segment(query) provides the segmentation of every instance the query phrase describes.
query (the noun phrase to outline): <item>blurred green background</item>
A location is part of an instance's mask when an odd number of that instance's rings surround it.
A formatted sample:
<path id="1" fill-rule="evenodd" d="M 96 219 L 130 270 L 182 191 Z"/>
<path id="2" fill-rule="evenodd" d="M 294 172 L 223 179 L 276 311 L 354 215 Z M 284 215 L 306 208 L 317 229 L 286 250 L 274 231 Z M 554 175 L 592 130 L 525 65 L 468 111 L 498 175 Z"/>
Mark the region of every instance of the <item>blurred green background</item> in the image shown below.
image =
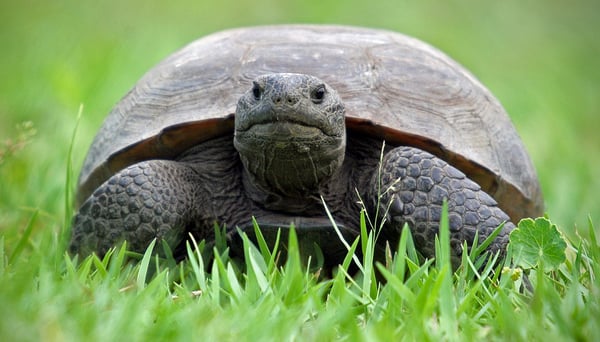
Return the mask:
<path id="1" fill-rule="evenodd" d="M 575 226 L 586 227 L 589 215 L 600 227 L 600 133 L 600 2 L 591 0 L 565 1 L 497 1 L 457 0 L 435 1 L 326 0 L 292 1 L 196 1 L 172 0 L 168 2 L 134 1 L 3 1 L 0 6 L 0 149 L 4 154 L 0 161 L 0 229 L 10 242 L 25 226 L 33 211 L 39 208 L 42 218 L 36 221 L 36 229 L 58 229 L 65 219 L 65 178 L 69 145 L 80 104 L 84 106 L 73 152 L 74 169 L 77 173 L 95 132 L 110 109 L 147 70 L 175 50 L 203 35 L 229 27 L 281 23 L 333 23 L 385 28 L 415 36 L 441 49 L 473 72 L 501 101 L 511 116 L 535 163 L 543 187 L 548 215 L 566 231 L 573 234 Z M 24 121 L 32 121 L 35 131 L 16 127 Z M 24 146 L 18 145 L 19 139 L 30 142 Z"/>

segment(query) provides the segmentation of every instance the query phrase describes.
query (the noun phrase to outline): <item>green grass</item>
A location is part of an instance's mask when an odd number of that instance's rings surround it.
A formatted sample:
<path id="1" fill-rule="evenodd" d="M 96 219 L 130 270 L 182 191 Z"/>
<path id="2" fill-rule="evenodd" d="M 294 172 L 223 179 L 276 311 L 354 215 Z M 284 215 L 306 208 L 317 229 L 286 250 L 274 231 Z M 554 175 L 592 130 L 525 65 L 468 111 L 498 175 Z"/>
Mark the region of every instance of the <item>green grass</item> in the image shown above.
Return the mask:
<path id="1" fill-rule="evenodd" d="M 569 244 L 570 259 L 543 272 L 544 266 L 527 270 L 532 284 L 531 290 L 523 290 L 523 269 L 496 265 L 494 256 L 480 255 L 477 248 L 464 255 L 462 263 L 456 272 L 452 272 L 447 215 L 442 218 L 441 232 L 436 248 L 436 260 L 419 260 L 408 229 L 403 231 L 399 244 L 383 263 L 374 263 L 374 233 L 362 228 L 361 238 L 349 243 L 349 254 L 330 279 L 306 270 L 309 263 L 301 258 L 295 233 L 289 234 L 286 259 L 281 261 L 278 247 L 268 249 L 257 228 L 258 248 L 243 234 L 244 260 L 230 259 L 227 246 L 218 246 L 211 250 L 204 245 L 188 244 L 188 258 L 180 264 L 153 256 L 154 242 L 142 256 L 126 253 L 126 245 L 112 250 L 102 260 L 93 255 L 80 261 L 73 260 L 57 248 L 60 237 L 48 232 L 26 259 L 19 248 L 7 254 L 4 241 L 0 239 L 0 302 L 7 304 L 1 307 L 0 333 L 4 340 L 195 340 L 351 340 L 528 340 L 597 340 L 600 336 L 598 327 L 600 310 L 599 282 L 600 249 L 593 233 L 590 240 L 580 240 Z M 363 248 L 362 260 L 354 254 L 357 248 Z M 349 273 L 351 263 L 358 265 L 356 273 Z M 205 257 L 212 253 L 211 262 Z"/>
<path id="2" fill-rule="evenodd" d="M 600 176 L 600 113 L 599 2 L 580 0 L 574 2 L 518 1 L 485 2 L 472 0 L 428 1 L 241 1 L 199 2 L 176 0 L 163 4 L 140 1 L 91 3 L 64 1 L 0 2 L 0 235 L 0 340 L 79 340 L 89 337 L 106 340 L 126 335 L 138 340 L 150 338 L 199 339 L 205 336 L 232 339 L 386 339 L 461 339 L 557 340 L 598 340 L 598 269 L 600 254 L 592 222 L 600 223 Z M 512 271 L 478 282 L 467 269 L 452 275 L 439 259 L 426 268 L 417 262 L 407 236 L 393 263 L 389 259 L 384 271 L 367 259 L 362 261 L 364 268 L 352 281 L 341 272 L 329 280 L 317 279 L 302 269 L 294 257 L 280 268 L 274 266 L 265 248 L 246 247 L 246 263 L 231 262 L 225 255 L 215 262 L 206 261 L 209 272 L 204 274 L 191 260 L 180 266 L 162 260 L 157 272 L 154 260 L 130 264 L 118 249 L 109 260 L 87 259 L 73 264 L 64 257 L 75 178 L 91 139 L 106 114 L 144 72 L 179 47 L 203 35 L 228 27 L 287 22 L 339 23 L 386 28 L 416 36 L 442 49 L 473 72 L 504 104 L 530 152 L 541 180 L 548 216 L 570 240 L 566 261 L 550 273 L 530 272 L 535 294 L 520 293 L 511 279 Z M 376 269 L 385 275 L 385 285 L 371 278 Z M 367 249 L 369 239 L 365 238 L 356 248 Z"/>

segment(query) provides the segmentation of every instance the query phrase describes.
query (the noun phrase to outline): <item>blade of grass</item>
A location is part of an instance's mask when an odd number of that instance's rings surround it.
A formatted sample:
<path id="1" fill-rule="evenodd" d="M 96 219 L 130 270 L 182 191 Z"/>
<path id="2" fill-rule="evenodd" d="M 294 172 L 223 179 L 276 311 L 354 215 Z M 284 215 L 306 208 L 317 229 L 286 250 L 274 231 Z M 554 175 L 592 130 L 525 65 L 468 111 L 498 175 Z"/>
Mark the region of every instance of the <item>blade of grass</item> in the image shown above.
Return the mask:
<path id="1" fill-rule="evenodd" d="M 76 271 L 77 277 L 80 283 L 85 283 L 87 279 L 90 275 L 92 265 L 94 262 L 94 258 L 96 258 L 97 259 L 95 255 L 91 255 L 83 260 L 81 264 L 77 265 Z M 69 255 L 65 254 L 65 259 L 69 261 L 67 264 L 70 264 L 70 260 L 72 260 L 67 256 Z M 75 268 L 74 264 L 72 268 Z"/>
<path id="2" fill-rule="evenodd" d="M 231 303 L 237 302 L 242 289 L 237 278 L 236 273 L 231 263 L 223 259 L 228 257 L 227 256 L 219 253 L 217 247 L 213 248 L 214 256 L 211 280 L 214 282 L 218 279 L 217 283 L 220 287 L 213 287 L 213 291 L 222 290 L 227 294 Z M 215 273 L 219 277 L 215 278 Z"/>
<path id="3" fill-rule="evenodd" d="M 367 238 L 368 236 L 366 220 L 365 210 L 361 208 L 360 215 L 360 228 L 361 244 L 361 248 L 363 255 L 366 255 L 368 248 L 368 242 Z"/>
<path id="4" fill-rule="evenodd" d="M 172 269 L 175 268 L 177 263 L 175 259 L 171 248 L 168 243 L 166 239 L 162 239 L 161 242 L 162 249 L 167 263 L 167 267 Z"/>
<path id="5" fill-rule="evenodd" d="M 202 255 L 199 249 L 196 241 L 190 233 L 191 240 L 194 246 L 194 250 L 192 250 L 189 240 L 186 243 L 186 249 L 188 257 L 188 261 L 191 265 L 193 273 L 195 277 L 197 284 L 202 291 L 206 291 L 208 288 L 205 274 L 204 269 L 204 263 Z"/>
<path id="6" fill-rule="evenodd" d="M 323 197 L 324 196 L 321 196 L 321 200 L 324 207 L 327 215 L 338 237 L 347 250 L 350 251 L 350 246 L 344 237 L 339 228 L 327 206 Z M 364 273 L 364 269 L 362 264 L 360 260 L 356 254 L 352 252 L 352 258 L 359 269 L 360 271 Z"/>
<path id="7" fill-rule="evenodd" d="M 105 264 L 96 254 L 92 254 L 90 257 L 95 267 L 95 272 L 99 274 L 101 278 L 106 278 L 107 273 L 108 275 L 107 269 Z M 106 259 L 111 257 L 110 256 L 114 250 L 115 249 L 110 249 L 105 256 L 104 260 L 108 260 Z"/>
<path id="8" fill-rule="evenodd" d="M 377 284 L 375 276 L 374 267 L 374 257 L 375 245 L 374 232 L 371 230 L 367 237 L 366 236 L 367 244 L 365 253 L 363 256 L 364 271 L 362 289 L 363 295 L 371 299 L 376 296 L 376 290 Z"/>
<path id="9" fill-rule="evenodd" d="M 144 288 L 146 283 L 149 267 L 150 260 L 157 240 L 155 237 L 149 245 L 145 252 L 141 262 L 136 280 L 137 289 L 140 290 Z"/>
<path id="10" fill-rule="evenodd" d="M 220 268 L 218 264 L 216 258 L 212 264 L 210 275 L 211 275 L 211 282 L 210 280 L 211 287 L 210 298 L 212 298 L 213 302 L 219 305 L 221 302 L 221 290 L 222 286 L 220 281 L 221 277 L 219 271 Z"/>
<path id="11" fill-rule="evenodd" d="M 276 256 L 279 249 L 279 245 L 281 236 L 281 229 L 278 229 L 275 241 L 271 251 L 258 224 L 254 217 L 252 219 L 253 227 L 259 248 L 264 258 L 268 262 L 267 266 L 267 270 L 271 271 L 276 264 Z"/>
<path id="12" fill-rule="evenodd" d="M 442 213 L 439 226 L 439 232 L 436 238 L 436 248 L 435 260 L 436 268 L 441 271 L 443 267 L 451 266 L 450 239 L 449 235 L 448 212 L 448 208 L 447 203 L 445 200 L 442 206 Z"/>
<path id="13" fill-rule="evenodd" d="M 122 269 L 124 264 L 127 251 L 127 243 L 123 242 L 119 248 L 117 254 L 113 257 L 111 257 L 110 264 L 108 270 L 110 278 L 116 279 L 123 270 Z"/>
<path id="14" fill-rule="evenodd" d="M 56 254 L 62 255 L 62 252 L 66 247 L 69 237 L 71 223 L 71 219 L 73 215 L 73 194 L 74 190 L 73 169 L 72 154 L 73 156 L 73 148 L 75 144 L 76 135 L 81 121 L 83 110 L 83 104 L 80 104 L 77 115 L 75 125 L 73 129 L 67 154 L 67 162 L 65 176 L 65 189 L 64 220 L 61 231 L 59 233 L 59 241 L 60 245 L 58 247 L 59 253 Z"/>
<path id="15" fill-rule="evenodd" d="M 453 291 L 451 254 L 450 235 L 448 211 L 448 207 L 447 200 L 443 202 L 439 230 L 440 237 L 439 242 L 439 254 L 436 254 L 436 266 L 439 271 L 439 277 L 442 278 L 440 285 L 440 294 L 439 298 L 440 312 L 440 324 L 446 338 L 450 340 L 458 340 L 458 325 L 456 319 L 456 304 Z"/>
<path id="16" fill-rule="evenodd" d="M 476 247 L 472 247 L 472 256 L 476 256 L 484 254 L 489 245 L 491 244 L 502 230 L 504 226 L 505 223 L 501 223 L 481 244 Z M 475 239 L 476 242 L 479 239 Z M 473 260 L 475 260 L 474 257 Z"/>
<path id="17" fill-rule="evenodd" d="M 394 268 L 394 274 L 401 280 L 399 281 L 404 281 L 406 275 L 406 271 L 408 254 L 408 240 L 412 238 L 410 231 L 406 222 L 401 232 L 400 239 L 397 250 Z"/>
<path id="18" fill-rule="evenodd" d="M 338 268 L 338 272 L 334 280 L 330 294 L 334 298 L 341 298 L 343 293 L 346 291 L 346 283 L 344 278 L 348 277 L 348 270 L 353 259 L 353 257 L 360 241 L 361 240 L 357 237 L 352 244 L 345 257 L 342 263 Z"/>
<path id="19" fill-rule="evenodd" d="M 394 291 L 398 293 L 399 297 L 412 307 L 416 299 L 415 293 L 407 284 L 403 282 L 399 275 L 391 272 L 384 267 L 380 264 L 376 265 L 386 281 L 386 286 L 388 285 L 392 287 Z"/>
<path id="20" fill-rule="evenodd" d="M 245 258 L 247 266 L 247 275 L 249 280 L 248 282 L 256 283 L 259 287 L 261 292 L 265 292 L 269 288 L 269 284 L 265 275 L 266 270 L 267 272 L 267 267 L 264 263 L 264 258 L 261 258 L 260 254 L 256 248 L 251 242 L 249 238 L 246 234 L 242 232 L 241 235 L 242 239 Z M 270 259 L 270 253 L 269 256 Z"/>
<path id="21" fill-rule="evenodd" d="M 36 221 L 39 211 L 40 210 L 35 210 L 31 216 L 22 235 L 17 244 L 15 248 L 11 254 L 8 260 L 9 265 L 14 263 L 15 259 L 20 255 L 28 241 L 31 235 L 33 228 L 35 220 Z"/>
<path id="22" fill-rule="evenodd" d="M 5 243 L 4 236 L 0 234 L 0 276 L 3 276 L 5 272 L 8 263 L 8 259 L 5 254 Z"/>
<path id="23" fill-rule="evenodd" d="M 239 301 L 243 296 L 244 292 L 242 287 L 237 277 L 237 273 L 234 269 L 231 263 L 227 263 L 226 268 L 226 275 L 227 281 L 229 285 L 230 291 L 231 289 L 232 300 Z"/>

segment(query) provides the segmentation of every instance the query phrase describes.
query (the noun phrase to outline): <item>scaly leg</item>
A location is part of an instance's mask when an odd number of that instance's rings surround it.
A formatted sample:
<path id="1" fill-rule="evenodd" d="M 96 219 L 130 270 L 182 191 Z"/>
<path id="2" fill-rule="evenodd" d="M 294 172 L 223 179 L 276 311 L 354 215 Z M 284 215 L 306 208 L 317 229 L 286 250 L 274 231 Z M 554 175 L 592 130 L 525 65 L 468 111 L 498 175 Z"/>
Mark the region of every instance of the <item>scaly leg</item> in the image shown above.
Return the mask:
<path id="1" fill-rule="evenodd" d="M 79 210 L 74 219 L 70 251 L 74 254 L 80 253 L 84 255 L 94 252 L 103 255 L 109 249 L 123 240 L 127 240 L 129 250 L 143 252 L 154 238 L 165 239 L 173 249 L 186 237 L 184 235 L 190 225 L 195 225 L 193 208 L 197 199 L 198 175 L 183 163 L 173 161 L 153 160 L 135 164 L 119 172 L 104 183 L 89 197 Z"/>
<path id="2" fill-rule="evenodd" d="M 417 248 L 427 259 L 435 256 L 435 235 L 438 233 L 443 201 L 447 199 L 448 207 L 452 259 L 455 267 L 460 263 L 463 242 L 467 240 L 467 245 L 471 246 L 477 231 L 480 243 L 496 229 L 501 223 L 506 222 L 501 232 L 487 249 L 492 252 L 500 251 L 503 256 L 508 240 L 508 235 L 514 227 L 509 218 L 497 205 L 496 201 L 459 170 L 429 153 L 412 147 L 397 147 L 384 156 L 381 172 L 381 186 L 378 186 L 378 174 L 374 175 L 371 185 L 371 198 L 375 205 L 379 205 L 381 210 L 387 210 L 388 225 L 384 232 L 384 236 L 398 236 L 405 223 L 410 227 Z M 377 203 L 378 188 L 383 195 Z"/>

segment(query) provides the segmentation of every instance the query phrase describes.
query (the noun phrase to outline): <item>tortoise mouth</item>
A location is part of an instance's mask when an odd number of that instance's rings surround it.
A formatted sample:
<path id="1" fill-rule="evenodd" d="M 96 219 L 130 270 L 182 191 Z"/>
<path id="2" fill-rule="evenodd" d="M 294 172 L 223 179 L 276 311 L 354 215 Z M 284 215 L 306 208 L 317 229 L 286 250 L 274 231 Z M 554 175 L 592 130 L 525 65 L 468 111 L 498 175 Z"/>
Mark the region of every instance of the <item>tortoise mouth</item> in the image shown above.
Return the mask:
<path id="1" fill-rule="evenodd" d="M 236 129 L 234 136 L 234 144 L 236 148 L 241 154 L 257 156 L 264 154 L 268 154 L 272 158 L 283 160 L 296 159 L 306 156 L 310 159 L 331 153 L 340 153 L 338 150 L 345 147 L 345 136 L 330 135 L 325 132 L 319 127 L 302 123 L 286 121 L 270 121 L 251 125 L 245 130 Z"/>
<path id="2" fill-rule="evenodd" d="M 255 131 L 262 134 L 278 136 L 281 135 L 290 138 L 305 136 L 314 136 L 317 131 L 322 135 L 333 137 L 340 134 L 334 130 L 328 128 L 326 124 L 315 118 L 305 115 L 281 115 L 273 114 L 271 115 L 257 115 L 254 119 L 243 122 L 238 121 L 235 130 L 236 132 L 244 132 Z"/>
<path id="3" fill-rule="evenodd" d="M 236 135 L 245 135 L 254 139 L 265 141 L 295 142 L 320 140 L 328 136 L 332 136 L 324 131 L 319 127 L 298 122 L 286 121 L 271 121 L 267 122 L 253 124 L 246 129 L 243 130 L 239 129 L 236 131 Z"/>

